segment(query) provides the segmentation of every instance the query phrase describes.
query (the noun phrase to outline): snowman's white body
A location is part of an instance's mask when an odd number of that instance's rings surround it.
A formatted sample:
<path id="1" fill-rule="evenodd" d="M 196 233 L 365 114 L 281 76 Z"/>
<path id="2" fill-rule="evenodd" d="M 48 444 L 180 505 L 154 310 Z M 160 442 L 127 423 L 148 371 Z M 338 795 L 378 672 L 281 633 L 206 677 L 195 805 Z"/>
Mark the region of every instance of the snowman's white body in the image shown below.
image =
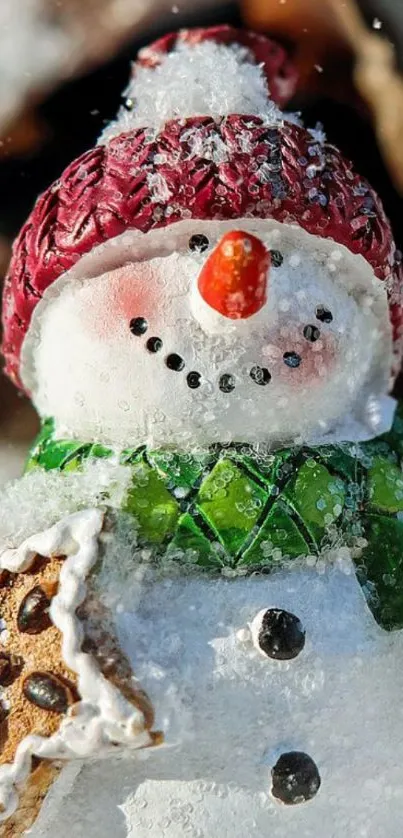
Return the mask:
<path id="1" fill-rule="evenodd" d="M 403 807 L 403 667 L 403 633 L 385 634 L 374 622 L 355 577 L 348 564 L 341 567 L 301 568 L 266 576 L 215 580 L 202 577 L 146 577 L 126 589 L 115 620 L 122 644 L 130 657 L 135 671 L 155 703 L 158 725 L 164 730 L 166 742 L 162 747 L 122 758 L 66 767 L 51 793 L 31 836 L 49 838 L 55 831 L 77 838 L 145 838 L 152 835 L 167 838 L 240 838 L 271 835 L 277 838 L 400 838 Z M 306 630 L 306 646 L 296 659 L 281 662 L 270 659 L 255 647 L 247 628 L 259 611 L 271 607 L 283 608 L 299 616 Z M 313 758 L 321 775 L 321 788 L 311 801 L 287 807 L 270 797 L 271 769 L 282 752 L 303 751 Z"/>

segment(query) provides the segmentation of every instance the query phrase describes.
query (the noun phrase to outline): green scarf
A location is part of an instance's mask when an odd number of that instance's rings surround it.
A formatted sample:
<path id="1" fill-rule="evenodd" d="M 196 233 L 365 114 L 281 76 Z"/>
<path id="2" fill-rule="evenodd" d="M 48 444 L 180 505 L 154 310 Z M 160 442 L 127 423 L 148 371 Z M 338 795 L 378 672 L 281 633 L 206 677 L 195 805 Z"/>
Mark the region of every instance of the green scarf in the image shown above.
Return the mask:
<path id="1" fill-rule="evenodd" d="M 134 516 L 141 543 L 152 547 L 155 553 L 215 571 L 227 568 L 227 572 L 247 572 L 261 568 L 269 569 L 302 557 L 319 555 L 321 549 L 343 543 L 351 546 L 368 542 L 357 560 L 357 576 L 376 619 L 387 629 L 403 627 L 403 475 L 401 469 L 403 450 L 403 409 L 399 406 L 392 430 L 378 439 L 363 443 L 286 448 L 264 455 L 250 445 L 213 446 L 207 450 L 190 453 L 167 449 L 150 449 L 144 446 L 119 451 L 94 443 L 55 439 L 53 420 L 47 420 L 31 451 L 26 469 L 40 468 L 67 471 L 80 469 L 84 461 L 115 457 L 132 471 L 131 486 L 123 509 Z"/>

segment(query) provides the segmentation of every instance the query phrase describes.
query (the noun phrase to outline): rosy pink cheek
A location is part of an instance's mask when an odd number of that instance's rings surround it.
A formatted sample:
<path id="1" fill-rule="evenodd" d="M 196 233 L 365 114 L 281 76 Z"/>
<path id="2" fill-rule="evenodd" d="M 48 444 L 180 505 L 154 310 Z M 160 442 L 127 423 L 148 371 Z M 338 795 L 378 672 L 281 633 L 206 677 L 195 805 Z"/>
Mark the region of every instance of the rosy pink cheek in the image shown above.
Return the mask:
<path id="1" fill-rule="evenodd" d="M 273 343 L 267 354 L 267 365 L 274 375 L 285 384 L 300 387 L 319 385 L 331 372 L 337 360 L 337 348 L 335 338 L 331 334 L 321 335 L 319 339 L 313 342 L 306 339 L 299 333 L 289 331 L 287 335 L 283 331 Z"/>
<path id="2" fill-rule="evenodd" d="M 158 305 L 157 296 L 151 287 L 146 284 L 143 277 L 137 275 L 135 266 L 125 267 L 112 271 L 93 284 L 84 291 L 83 298 L 82 318 L 86 329 L 99 337 L 107 338 L 126 327 L 129 334 L 129 324 L 133 318 L 142 317 L 148 320 L 155 314 Z"/>
<path id="3" fill-rule="evenodd" d="M 290 368 L 283 362 L 283 372 L 291 379 L 292 373 L 297 372 L 298 374 L 295 381 L 296 386 L 302 386 L 308 383 L 313 386 L 320 383 L 331 372 L 336 360 L 336 346 L 334 340 L 330 335 L 316 343 L 306 343 L 300 350 L 301 363 L 297 369 Z"/>

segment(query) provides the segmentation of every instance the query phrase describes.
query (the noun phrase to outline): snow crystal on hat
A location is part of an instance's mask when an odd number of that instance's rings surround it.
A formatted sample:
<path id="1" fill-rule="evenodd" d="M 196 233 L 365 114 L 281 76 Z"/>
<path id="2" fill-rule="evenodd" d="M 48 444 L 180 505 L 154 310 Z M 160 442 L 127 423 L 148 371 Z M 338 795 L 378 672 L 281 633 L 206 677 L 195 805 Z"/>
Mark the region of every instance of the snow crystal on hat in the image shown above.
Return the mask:
<path id="1" fill-rule="evenodd" d="M 121 108 L 117 120 L 111 123 L 102 134 L 101 143 L 125 131 L 144 126 L 151 126 L 158 130 L 169 120 L 184 117 L 209 115 L 217 118 L 230 113 L 261 114 L 267 116 L 273 124 L 280 123 L 283 118 L 282 112 L 270 97 L 266 78 L 262 67 L 252 63 L 250 59 L 250 49 L 234 44 L 231 48 L 213 41 L 205 41 L 193 46 L 182 42 L 155 68 L 140 65 L 126 90 L 126 107 Z"/>

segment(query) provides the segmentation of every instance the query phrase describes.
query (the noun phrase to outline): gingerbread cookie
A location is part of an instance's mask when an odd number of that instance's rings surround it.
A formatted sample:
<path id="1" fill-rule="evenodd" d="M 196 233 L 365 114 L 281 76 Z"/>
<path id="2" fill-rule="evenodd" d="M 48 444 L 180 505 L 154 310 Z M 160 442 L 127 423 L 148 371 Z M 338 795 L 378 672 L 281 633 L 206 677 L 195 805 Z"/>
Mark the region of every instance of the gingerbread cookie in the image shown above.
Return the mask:
<path id="1" fill-rule="evenodd" d="M 35 813 L 35 788 L 38 779 L 38 794 L 43 796 L 46 777 L 50 783 L 54 775 L 52 769 L 39 771 L 38 760 L 60 760 L 88 755 L 123 741 L 140 747 L 160 742 L 159 735 L 150 732 L 154 719 L 152 705 L 134 680 L 133 673 L 115 638 L 107 630 L 107 615 L 101 605 L 86 597 L 86 577 L 98 555 L 98 538 L 102 530 L 103 514 L 95 511 L 74 516 L 37 537 L 30 538 L 19 550 L 2 553 L 2 566 L 10 568 L 2 571 L 0 601 L 3 625 L 0 658 L 0 676 L 2 691 L 2 741 L 0 782 L 2 789 L 3 817 L 14 811 L 18 801 L 18 791 L 31 774 L 29 795 L 31 813 Z M 86 737 L 86 726 L 92 719 L 95 730 Z M 22 800 L 21 817 L 30 820 Z M 70 557 L 64 550 L 65 546 L 74 551 Z M 82 530 L 84 542 L 81 546 L 79 540 Z"/>

